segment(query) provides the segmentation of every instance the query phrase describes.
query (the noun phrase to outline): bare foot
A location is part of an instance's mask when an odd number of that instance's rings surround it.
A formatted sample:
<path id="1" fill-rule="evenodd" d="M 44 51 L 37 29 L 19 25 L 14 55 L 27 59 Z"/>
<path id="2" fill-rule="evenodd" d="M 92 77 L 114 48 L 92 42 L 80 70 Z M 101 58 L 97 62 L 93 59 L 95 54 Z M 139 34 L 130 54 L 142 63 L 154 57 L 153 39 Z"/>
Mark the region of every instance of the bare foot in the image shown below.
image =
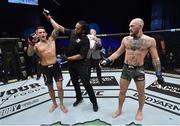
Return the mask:
<path id="1" fill-rule="evenodd" d="M 65 113 L 69 112 L 68 111 L 68 110 L 64 105 L 60 105 L 61 112 L 62 111 Z"/>
<path id="2" fill-rule="evenodd" d="M 114 118 L 118 117 L 121 113 L 121 111 L 119 110 L 116 111 L 112 113 L 112 118 Z"/>
<path id="3" fill-rule="evenodd" d="M 51 114 L 56 108 L 58 106 L 53 104 L 51 108 L 50 107 L 49 111 Z"/>
<path id="4" fill-rule="evenodd" d="M 143 115 L 141 110 L 140 112 L 139 109 L 136 114 L 136 115 L 135 119 L 138 120 L 142 120 L 143 119 Z"/>

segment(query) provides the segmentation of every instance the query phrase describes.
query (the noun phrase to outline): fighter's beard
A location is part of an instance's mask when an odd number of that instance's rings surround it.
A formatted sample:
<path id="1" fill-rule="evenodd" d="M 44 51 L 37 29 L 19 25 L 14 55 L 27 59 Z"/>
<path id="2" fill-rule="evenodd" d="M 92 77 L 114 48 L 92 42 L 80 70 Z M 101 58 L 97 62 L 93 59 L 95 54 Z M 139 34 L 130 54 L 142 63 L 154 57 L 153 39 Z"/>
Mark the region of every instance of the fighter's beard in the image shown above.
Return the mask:
<path id="1" fill-rule="evenodd" d="M 133 37 L 133 38 L 137 38 L 135 34 L 130 32 L 129 35 Z"/>

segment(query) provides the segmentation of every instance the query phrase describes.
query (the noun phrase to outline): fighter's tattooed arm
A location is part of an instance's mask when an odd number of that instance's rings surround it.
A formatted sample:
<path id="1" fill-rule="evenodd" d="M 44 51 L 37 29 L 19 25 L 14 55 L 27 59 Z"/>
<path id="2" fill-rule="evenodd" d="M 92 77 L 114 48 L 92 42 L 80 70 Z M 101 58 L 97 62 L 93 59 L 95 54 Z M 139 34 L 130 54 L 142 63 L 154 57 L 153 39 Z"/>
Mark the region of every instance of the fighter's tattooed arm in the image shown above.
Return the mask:
<path id="1" fill-rule="evenodd" d="M 66 29 L 61 25 L 59 24 L 52 18 L 51 17 L 50 21 L 52 25 L 54 28 L 54 29 L 58 29 L 61 33 L 64 33 L 64 29 Z"/>
<path id="2" fill-rule="evenodd" d="M 153 59 L 153 64 L 156 72 L 157 71 L 161 71 L 161 64 L 159 59 Z"/>
<path id="3" fill-rule="evenodd" d="M 161 71 L 161 65 L 159 56 L 157 50 L 156 46 L 156 42 L 155 39 L 151 38 L 151 43 L 150 52 L 152 59 L 153 64 L 156 71 Z"/>
<path id="4" fill-rule="evenodd" d="M 60 32 L 56 29 L 54 29 L 51 34 L 51 37 L 55 39 L 58 37 L 59 33 Z"/>

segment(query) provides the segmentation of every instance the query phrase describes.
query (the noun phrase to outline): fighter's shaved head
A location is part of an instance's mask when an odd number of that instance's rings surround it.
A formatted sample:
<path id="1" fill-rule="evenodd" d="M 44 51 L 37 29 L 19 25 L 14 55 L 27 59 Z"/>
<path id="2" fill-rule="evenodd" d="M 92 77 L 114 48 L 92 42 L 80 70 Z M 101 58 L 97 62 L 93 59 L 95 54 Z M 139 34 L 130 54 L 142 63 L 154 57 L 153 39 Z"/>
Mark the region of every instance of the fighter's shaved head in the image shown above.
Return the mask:
<path id="1" fill-rule="evenodd" d="M 135 18 L 130 22 L 133 24 L 135 24 L 141 26 L 143 29 L 144 23 L 144 21 L 140 18 Z"/>

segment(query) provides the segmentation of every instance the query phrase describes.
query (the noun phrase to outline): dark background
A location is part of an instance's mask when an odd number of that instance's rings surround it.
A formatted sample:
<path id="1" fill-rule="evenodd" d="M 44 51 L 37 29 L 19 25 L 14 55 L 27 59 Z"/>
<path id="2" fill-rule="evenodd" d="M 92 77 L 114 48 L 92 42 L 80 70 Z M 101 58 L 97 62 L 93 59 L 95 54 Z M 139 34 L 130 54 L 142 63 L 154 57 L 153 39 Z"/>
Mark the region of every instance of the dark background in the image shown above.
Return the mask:
<path id="1" fill-rule="evenodd" d="M 82 19 L 86 20 L 89 24 L 94 23 L 98 25 L 99 29 L 98 33 L 121 33 L 128 32 L 128 26 L 131 19 L 137 17 L 143 18 L 145 24 L 144 31 L 150 30 L 161 29 L 175 28 L 180 27 L 180 16 L 178 15 L 180 11 L 179 4 L 180 6 L 180 1 L 178 0 L 134 0 L 136 1 L 130 0 L 121 1 L 115 0 L 107 1 L 89 0 L 39 0 L 39 6 L 30 5 L 16 4 L 11 4 L 6 1 L 8 0 L 0 0 L 0 10 L 1 14 L 0 21 L 0 33 L 4 32 L 8 32 L 12 36 L 18 36 L 27 37 L 27 34 L 35 29 L 36 26 L 40 25 L 44 25 L 47 29 L 47 31 L 51 31 L 53 29 L 50 25 L 45 19 L 42 14 L 43 7 L 50 10 L 51 14 L 57 21 L 59 23 L 63 25 L 68 28 L 74 28 L 75 23 L 79 20 Z M 56 4 L 57 1 L 60 5 Z"/>
<path id="2" fill-rule="evenodd" d="M 180 2 L 179 0 L 127 0 L 123 1 L 113 0 L 110 1 L 106 0 L 102 1 L 98 0 L 39 0 L 39 6 L 32 5 L 16 4 L 8 3 L 7 0 L 0 0 L 0 14 L 1 12 L 0 21 L 0 35 L 5 32 L 8 33 L 8 37 L 20 37 L 27 38 L 30 33 L 34 32 L 35 28 L 40 25 L 44 25 L 49 34 L 52 30 L 52 26 L 45 18 L 42 14 L 43 8 L 50 10 L 51 14 L 56 21 L 67 28 L 73 28 L 78 20 L 86 20 L 92 27 L 96 27 L 98 30 L 98 34 L 127 33 L 129 28 L 129 22 L 134 18 L 139 17 L 143 19 L 145 23 L 144 29 L 142 30 L 147 31 L 162 30 L 167 29 L 180 28 L 180 6 L 179 8 Z M 180 64 L 180 52 L 179 50 L 180 46 L 179 42 L 180 38 L 180 32 L 171 32 L 167 31 L 161 33 L 165 40 L 168 49 L 174 52 L 175 56 L 177 60 L 177 65 Z M 108 48 L 111 47 L 116 49 L 120 46 L 120 41 L 123 36 L 117 36 L 114 39 L 111 35 L 110 39 L 109 37 L 103 38 L 103 45 Z M 60 39 L 58 43 L 58 47 L 65 47 L 68 45 L 67 40 Z"/>
<path id="3" fill-rule="evenodd" d="M 143 31 L 155 31 L 152 33 L 145 33 L 150 36 L 153 34 L 159 34 L 163 36 L 166 44 L 166 48 L 168 52 L 173 52 L 175 59 L 175 66 L 173 66 L 173 72 L 175 68 L 180 68 L 180 34 L 180 30 L 176 32 L 171 32 L 168 29 L 180 28 L 180 6 L 180 0 L 127 0 L 123 1 L 113 0 L 106 0 L 102 1 L 98 0 L 39 0 L 38 6 L 34 5 L 16 4 L 8 3 L 8 0 L 0 0 L 0 67 L 0 79 L 6 83 L 10 77 L 16 76 L 17 80 L 28 77 L 24 73 L 28 75 L 35 73 L 35 68 L 33 68 L 33 72 L 28 72 L 31 67 L 27 66 L 28 62 L 33 66 L 37 66 L 31 64 L 25 52 L 23 52 L 23 48 L 18 49 L 19 45 L 18 44 L 19 40 L 26 47 L 26 40 L 31 33 L 35 31 L 36 27 L 40 25 L 44 26 L 49 34 L 53 28 L 49 22 L 47 21 L 42 13 L 44 7 L 51 12 L 52 17 L 60 24 L 67 28 L 73 28 L 78 20 L 85 20 L 89 23 L 91 27 L 96 28 L 99 34 L 108 34 L 108 36 L 101 36 L 103 46 L 107 52 L 107 56 L 109 55 L 118 48 L 124 35 L 120 35 L 119 33 L 129 33 L 129 22 L 134 18 L 138 17 L 143 19 L 145 23 Z M 60 54 L 66 52 L 66 48 L 68 45 L 68 40 L 65 38 L 57 39 L 57 53 Z M 119 67 L 123 64 L 123 57 L 121 57 L 116 61 L 114 66 Z M 145 67 L 149 69 L 152 68 L 152 62 L 147 57 L 145 63 L 149 65 Z M 7 58 L 12 59 L 12 64 L 8 65 L 4 62 Z M 26 57 L 25 63 L 20 63 L 20 57 Z M 5 70 L 3 66 L 7 66 L 11 68 L 7 70 L 8 71 L 3 73 L 2 71 Z M 4 57 L 5 52 L 8 53 L 10 52 L 13 55 Z M 12 37 L 17 37 L 18 41 L 11 40 Z M 154 33 L 158 30 L 164 30 L 166 31 Z M 10 71 L 9 78 L 5 78 L 6 74 L 9 74 Z M 13 66 L 18 70 L 11 70 Z M 4 37 L 10 37 L 6 41 Z M 13 59 L 11 58 L 16 55 L 16 58 Z M 18 63 L 13 63 L 16 59 Z M 63 36 L 61 33 L 59 37 Z M 15 74 L 18 72 L 20 74 Z"/>

